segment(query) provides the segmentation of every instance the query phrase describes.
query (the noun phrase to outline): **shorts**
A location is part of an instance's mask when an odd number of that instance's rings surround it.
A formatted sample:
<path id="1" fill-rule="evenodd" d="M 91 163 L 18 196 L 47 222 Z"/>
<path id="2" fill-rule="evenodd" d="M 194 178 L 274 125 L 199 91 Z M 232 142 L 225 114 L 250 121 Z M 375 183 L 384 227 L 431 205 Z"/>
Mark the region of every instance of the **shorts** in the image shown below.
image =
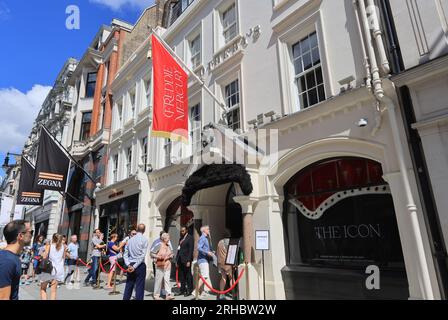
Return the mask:
<path id="1" fill-rule="evenodd" d="M 209 263 L 203 262 L 205 263 L 200 263 L 199 266 L 200 270 L 200 274 L 201 274 L 203 278 L 208 279 L 210 277 L 209 274 Z"/>
<path id="2" fill-rule="evenodd" d="M 115 271 L 116 266 L 117 256 L 110 256 L 109 259 L 110 267 L 109 272 L 111 272 Z"/>
<path id="3" fill-rule="evenodd" d="M 67 259 L 67 264 L 68 266 L 72 266 L 76 265 L 77 261 L 77 259 Z"/>

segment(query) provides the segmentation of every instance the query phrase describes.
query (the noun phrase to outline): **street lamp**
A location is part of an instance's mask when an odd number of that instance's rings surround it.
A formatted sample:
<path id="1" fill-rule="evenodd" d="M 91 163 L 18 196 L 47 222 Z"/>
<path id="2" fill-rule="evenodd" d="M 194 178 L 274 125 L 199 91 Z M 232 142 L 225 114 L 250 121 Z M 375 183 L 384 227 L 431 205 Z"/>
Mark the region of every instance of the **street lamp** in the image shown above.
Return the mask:
<path id="1" fill-rule="evenodd" d="M 4 169 L 10 168 L 16 166 L 14 165 L 10 165 L 9 162 L 10 157 L 9 157 L 10 155 L 17 156 L 23 156 L 20 154 L 18 154 L 7 152 L 7 154 L 4 160 L 4 164 L 2 166 L 3 170 Z"/>
<path id="2" fill-rule="evenodd" d="M 10 221 L 13 221 L 15 212 L 17 194 L 16 181 L 16 177 L 18 177 L 19 180 L 20 178 L 20 169 L 19 167 L 17 171 L 17 175 L 12 178 L 14 178 L 13 187 L 14 192 L 13 197 L 13 204 L 11 210 L 10 217 Z M 14 168 L 18 164 L 10 165 L 9 162 L 9 156 L 12 155 L 17 157 L 21 157 L 22 155 L 23 154 L 18 154 L 7 152 L 2 168 L 5 170 L 10 168 Z M 18 161 L 17 158 L 16 161 Z"/>

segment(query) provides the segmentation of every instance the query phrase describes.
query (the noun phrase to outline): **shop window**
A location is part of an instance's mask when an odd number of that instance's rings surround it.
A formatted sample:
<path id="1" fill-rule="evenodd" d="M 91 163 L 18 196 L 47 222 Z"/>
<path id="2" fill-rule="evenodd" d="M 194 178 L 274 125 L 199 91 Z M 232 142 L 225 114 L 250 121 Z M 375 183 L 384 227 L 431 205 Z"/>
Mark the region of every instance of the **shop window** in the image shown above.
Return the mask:
<path id="1" fill-rule="evenodd" d="M 393 203 L 388 184 L 382 179 L 382 169 L 380 164 L 370 160 L 355 158 L 339 158 L 325 161 L 311 166 L 298 173 L 285 186 L 286 201 L 283 215 L 286 237 L 288 264 L 293 265 L 305 265 L 354 268 L 364 268 L 370 264 L 374 264 L 386 268 L 403 268 L 404 264 Z"/>

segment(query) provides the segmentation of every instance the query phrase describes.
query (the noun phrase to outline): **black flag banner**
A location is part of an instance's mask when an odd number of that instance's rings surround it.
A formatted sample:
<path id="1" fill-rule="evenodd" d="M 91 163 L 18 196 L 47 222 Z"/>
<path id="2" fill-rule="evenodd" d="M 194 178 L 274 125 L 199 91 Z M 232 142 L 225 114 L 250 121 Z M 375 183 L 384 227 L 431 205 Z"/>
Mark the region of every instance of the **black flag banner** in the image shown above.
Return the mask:
<path id="1" fill-rule="evenodd" d="M 48 190 L 61 191 L 65 191 L 68 173 L 70 164 L 70 160 L 66 153 L 61 149 L 57 143 L 44 127 L 42 127 L 40 137 L 36 166 L 35 170 L 34 187 L 41 190 L 43 189 Z"/>
<path id="2" fill-rule="evenodd" d="M 39 190 L 34 187 L 35 168 L 32 165 L 26 158 L 22 157 L 21 166 L 21 174 L 19 184 L 17 200 L 17 204 L 22 205 L 42 205 L 43 199 L 44 190 Z"/>

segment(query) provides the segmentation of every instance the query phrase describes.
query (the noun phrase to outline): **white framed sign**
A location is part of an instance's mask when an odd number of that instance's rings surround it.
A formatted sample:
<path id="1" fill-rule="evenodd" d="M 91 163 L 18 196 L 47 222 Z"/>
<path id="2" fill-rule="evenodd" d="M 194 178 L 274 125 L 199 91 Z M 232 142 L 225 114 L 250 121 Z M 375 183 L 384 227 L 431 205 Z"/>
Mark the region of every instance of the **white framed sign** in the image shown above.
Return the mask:
<path id="1" fill-rule="evenodd" d="M 267 230 L 256 230 L 255 233 L 255 242 L 256 250 L 261 250 L 265 251 L 266 250 L 270 250 L 269 244 L 270 238 L 269 231 Z"/>
<path id="2" fill-rule="evenodd" d="M 227 265 L 231 265 L 233 266 L 237 264 L 238 262 L 237 257 L 238 259 L 239 240 L 239 239 L 230 238 L 229 244 L 227 252 L 226 260 L 225 264 Z"/>

